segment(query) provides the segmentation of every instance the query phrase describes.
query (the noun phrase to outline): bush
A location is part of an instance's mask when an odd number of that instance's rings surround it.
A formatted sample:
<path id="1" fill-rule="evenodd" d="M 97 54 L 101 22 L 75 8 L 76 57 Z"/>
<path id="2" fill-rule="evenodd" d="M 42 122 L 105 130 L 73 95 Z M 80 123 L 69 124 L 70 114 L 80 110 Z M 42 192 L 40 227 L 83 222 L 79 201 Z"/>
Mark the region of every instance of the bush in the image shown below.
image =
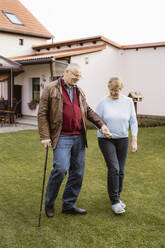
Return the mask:
<path id="1" fill-rule="evenodd" d="M 152 127 L 161 126 L 165 126 L 165 118 L 156 117 L 150 118 L 152 117 L 138 117 L 138 126 L 141 127 Z"/>
<path id="2" fill-rule="evenodd" d="M 165 126 L 165 118 L 156 117 L 150 118 L 152 117 L 138 117 L 138 126 L 141 127 L 152 127 L 161 126 Z M 89 121 L 87 119 L 87 128 L 90 129 L 96 129 L 95 125 Z"/>

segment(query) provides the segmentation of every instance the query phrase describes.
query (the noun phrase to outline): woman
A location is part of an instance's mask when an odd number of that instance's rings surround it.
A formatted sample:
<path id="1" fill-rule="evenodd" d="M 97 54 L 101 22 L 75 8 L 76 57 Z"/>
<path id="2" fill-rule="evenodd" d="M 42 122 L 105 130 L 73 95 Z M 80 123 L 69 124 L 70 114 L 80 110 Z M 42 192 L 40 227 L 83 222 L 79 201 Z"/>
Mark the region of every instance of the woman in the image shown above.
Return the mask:
<path id="1" fill-rule="evenodd" d="M 100 101 L 97 107 L 96 111 L 99 116 L 105 121 L 112 135 L 112 139 L 107 139 L 98 129 L 98 140 L 99 146 L 104 157 L 108 170 L 108 192 L 110 200 L 112 203 L 112 209 L 115 214 L 121 214 L 125 212 L 126 204 L 120 200 L 120 195 L 123 186 L 124 172 L 129 140 L 128 135 L 128 130 L 130 126 L 132 136 L 131 140 L 131 144 L 130 148 L 131 152 L 137 152 L 137 134 L 138 128 L 135 110 L 134 105 L 132 99 L 121 94 L 121 90 L 123 89 L 123 83 L 119 78 L 115 77 L 109 80 L 108 85 L 109 91 L 109 95 Z"/>

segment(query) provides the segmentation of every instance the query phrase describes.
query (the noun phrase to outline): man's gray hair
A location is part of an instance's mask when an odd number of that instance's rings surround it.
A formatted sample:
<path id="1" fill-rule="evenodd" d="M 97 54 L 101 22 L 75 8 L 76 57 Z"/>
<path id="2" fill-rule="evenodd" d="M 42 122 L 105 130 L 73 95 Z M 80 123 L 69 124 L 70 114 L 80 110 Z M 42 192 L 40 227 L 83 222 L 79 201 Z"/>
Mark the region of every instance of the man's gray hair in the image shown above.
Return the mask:
<path id="1" fill-rule="evenodd" d="M 80 66 L 76 63 L 72 63 L 68 64 L 68 65 L 65 70 L 65 71 L 69 71 L 67 70 L 71 71 L 76 68 L 77 70 L 81 71 L 81 70 Z"/>

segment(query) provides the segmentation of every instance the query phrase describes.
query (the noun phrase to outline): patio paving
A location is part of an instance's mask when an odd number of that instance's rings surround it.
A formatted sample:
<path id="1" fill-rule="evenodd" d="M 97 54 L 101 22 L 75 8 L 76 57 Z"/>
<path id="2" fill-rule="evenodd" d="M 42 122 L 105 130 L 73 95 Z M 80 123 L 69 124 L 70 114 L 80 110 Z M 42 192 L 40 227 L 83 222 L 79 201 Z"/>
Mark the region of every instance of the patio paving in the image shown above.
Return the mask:
<path id="1" fill-rule="evenodd" d="M 17 125 L 4 126 L 0 127 L 0 133 L 15 132 L 23 130 L 36 130 L 37 128 L 37 126 L 24 125 L 20 124 L 15 124 Z"/>
<path id="2" fill-rule="evenodd" d="M 37 124 L 37 119 L 33 117 L 23 117 L 25 118 L 20 118 L 16 119 L 16 124 L 8 125 L 6 125 L 0 126 L 0 133 L 15 132 L 23 130 L 34 130 L 38 129 Z"/>

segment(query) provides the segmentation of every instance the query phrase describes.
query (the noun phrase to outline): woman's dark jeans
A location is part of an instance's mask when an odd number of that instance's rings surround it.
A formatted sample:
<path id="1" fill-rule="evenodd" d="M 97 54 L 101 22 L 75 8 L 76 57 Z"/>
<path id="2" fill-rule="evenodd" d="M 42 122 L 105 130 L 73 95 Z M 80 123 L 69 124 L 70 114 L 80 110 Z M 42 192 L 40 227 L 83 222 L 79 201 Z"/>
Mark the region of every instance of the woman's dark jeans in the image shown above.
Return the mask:
<path id="1" fill-rule="evenodd" d="M 113 205 L 119 202 L 120 202 L 120 194 L 122 190 L 123 186 L 124 174 L 125 165 L 128 149 L 128 145 L 129 141 L 128 137 L 124 138 L 116 139 L 98 138 L 98 140 L 99 146 L 101 150 L 103 155 L 108 169 L 108 173 L 107 178 L 108 182 L 107 187 L 108 185 L 108 191 L 109 197 Z"/>

